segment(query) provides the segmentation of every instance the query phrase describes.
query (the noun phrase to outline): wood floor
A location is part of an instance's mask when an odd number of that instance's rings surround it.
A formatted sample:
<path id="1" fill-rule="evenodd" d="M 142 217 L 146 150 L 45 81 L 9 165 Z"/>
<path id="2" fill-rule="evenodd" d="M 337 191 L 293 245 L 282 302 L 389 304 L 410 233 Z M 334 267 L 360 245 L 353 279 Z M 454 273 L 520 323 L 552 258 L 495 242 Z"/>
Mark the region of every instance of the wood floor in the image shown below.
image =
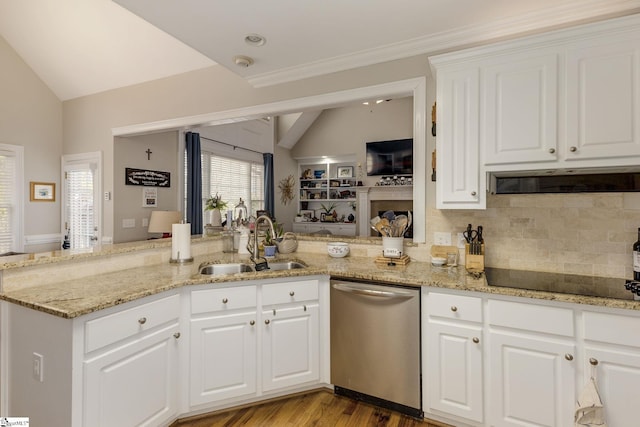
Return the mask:
<path id="1" fill-rule="evenodd" d="M 365 426 L 388 427 L 451 427 L 444 424 L 433 422 L 420 421 L 404 415 L 341 396 L 335 396 L 331 391 L 320 390 L 233 410 L 218 413 L 211 415 L 176 421 L 171 427 L 234 427 L 238 426 L 283 427 L 303 427 L 307 426 L 322 427 L 361 427 Z"/>

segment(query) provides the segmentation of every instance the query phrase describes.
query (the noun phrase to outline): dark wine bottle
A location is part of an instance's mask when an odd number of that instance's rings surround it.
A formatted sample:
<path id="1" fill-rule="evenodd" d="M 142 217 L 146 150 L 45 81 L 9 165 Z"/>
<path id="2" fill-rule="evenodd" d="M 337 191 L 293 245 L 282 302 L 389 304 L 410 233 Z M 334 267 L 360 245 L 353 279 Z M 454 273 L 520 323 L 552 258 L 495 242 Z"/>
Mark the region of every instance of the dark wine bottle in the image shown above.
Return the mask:
<path id="1" fill-rule="evenodd" d="M 640 281 L 640 228 L 638 228 L 638 239 L 633 245 L 633 272 L 634 270 L 633 277 L 634 281 Z"/>

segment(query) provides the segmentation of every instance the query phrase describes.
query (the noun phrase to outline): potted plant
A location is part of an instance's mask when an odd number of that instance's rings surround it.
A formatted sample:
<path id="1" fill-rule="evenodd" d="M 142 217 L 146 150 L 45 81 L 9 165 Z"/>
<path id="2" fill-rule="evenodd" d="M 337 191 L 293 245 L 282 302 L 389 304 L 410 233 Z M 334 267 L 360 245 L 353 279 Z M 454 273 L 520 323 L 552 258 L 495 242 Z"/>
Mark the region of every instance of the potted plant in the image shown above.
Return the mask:
<path id="1" fill-rule="evenodd" d="M 333 202 L 327 205 L 326 207 L 324 203 L 321 203 L 322 208 L 324 211 L 322 214 L 322 221 L 329 222 L 334 222 L 335 220 L 335 211 L 336 203 Z"/>
<path id="2" fill-rule="evenodd" d="M 272 235 L 270 227 L 265 230 L 265 238 L 263 246 L 264 248 L 264 253 L 266 257 L 270 257 L 275 256 L 276 251 L 277 247 L 277 239 L 281 237 L 282 233 L 282 225 L 274 222 L 274 229 L 275 235 Z"/>
<path id="3" fill-rule="evenodd" d="M 221 220 L 221 211 L 227 207 L 228 203 L 222 200 L 217 192 L 215 196 L 210 196 L 206 201 L 205 206 L 205 210 L 211 212 L 210 221 L 210 225 L 218 227 L 222 225 Z"/>

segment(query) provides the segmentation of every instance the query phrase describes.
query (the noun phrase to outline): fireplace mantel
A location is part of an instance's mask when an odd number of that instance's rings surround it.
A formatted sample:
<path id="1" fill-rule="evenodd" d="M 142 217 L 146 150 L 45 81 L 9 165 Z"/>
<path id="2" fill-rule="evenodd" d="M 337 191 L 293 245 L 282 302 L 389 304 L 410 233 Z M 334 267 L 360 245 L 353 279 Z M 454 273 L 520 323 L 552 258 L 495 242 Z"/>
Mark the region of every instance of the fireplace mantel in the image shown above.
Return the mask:
<path id="1" fill-rule="evenodd" d="M 371 212 L 371 201 L 382 200 L 413 200 L 413 191 L 414 187 L 411 185 L 397 185 L 395 186 L 378 186 L 356 187 L 358 210 L 358 235 L 363 236 L 369 235 L 370 225 L 370 219 L 374 216 Z"/>

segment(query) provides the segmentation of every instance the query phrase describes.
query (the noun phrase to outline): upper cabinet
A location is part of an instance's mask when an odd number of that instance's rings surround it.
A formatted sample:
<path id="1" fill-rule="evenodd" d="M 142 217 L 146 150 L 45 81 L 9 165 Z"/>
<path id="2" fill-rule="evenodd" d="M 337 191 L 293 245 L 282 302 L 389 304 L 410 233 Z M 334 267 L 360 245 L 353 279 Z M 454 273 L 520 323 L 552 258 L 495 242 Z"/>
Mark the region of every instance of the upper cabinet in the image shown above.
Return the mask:
<path id="1" fill-rule="evenodd" d="M 438 132 L 436 139 L 438 161 L 437 208 L 485 208 L 486 175 L 491 172 L 634 166 L 640 161 L 640 15 L 611 20 L 437 56 L 430 58 L 437 84 Z"/>

